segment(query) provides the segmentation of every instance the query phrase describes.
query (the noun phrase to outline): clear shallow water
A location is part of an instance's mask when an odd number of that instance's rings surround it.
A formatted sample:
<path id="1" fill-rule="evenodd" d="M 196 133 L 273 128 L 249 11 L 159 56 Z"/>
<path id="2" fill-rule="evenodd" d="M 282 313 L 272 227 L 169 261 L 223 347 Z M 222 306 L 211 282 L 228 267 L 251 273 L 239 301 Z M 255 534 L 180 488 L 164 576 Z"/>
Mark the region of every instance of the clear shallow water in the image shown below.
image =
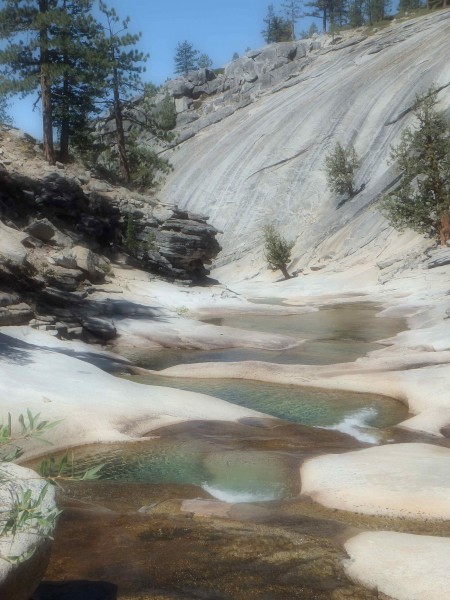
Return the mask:
<path id="1" fill-rule="evenodd" d="M 336 340 L 372 343 L 391 336 L 405 328 L 405 320 L 395 318 L 380 318 L 375 316 L 380 312 L 379 308 L 369 303 L 357 303 L 348 305 L 338 305 L 322 308 L 318 311 L 295 315 L 278 316 L 256 315 L 234 315 L 218 318 L 208 319 L 204 321 L 212 324 L 240 328 L 247 330 L 282 334 L 301 339 L 312 339 L 324 341 Z"/>
<path id="2" fill-rule="evenodd" d="M 149 375 L 130 378 L 136 382 L 188 390 L 206 394 L 289 421 L 311 426 L 334 427 L 342 425 L 342 427 L 383 428 L 391 426 L 406 418 L 408 409 L 398 401 L 378 395 L 356 393 L 250 381 L 229 379 L 206 380 L 181 378 L 171 378 Z"/>
<path id="3" fill-rule="evenodd" d="M 209 443 L 189 436 L 181 440 L 177 437 L 142 441 L 138 443 L 124 444 L 108 444 L 85 446 L 71 450 L 70 456 L 73 461 L 73 473 L 82 475 L 89 468 L 103 464 L 100 479 L 126 483 L 179 484 L 190 484 L 199 486 L 216 498 L 231 502 L 242 502 L 272 500 L 288 496 L 294 496 L 298 491 L 298 482 L 295 475 L 293 462 L 279 453 L 259 451 L 244 451 L 223 445 L 216 440 Z M 64 454 L 60 453 L 54 456 L 59 461 Z M 37 468 L 37 464 L 32 463 L 30 468 Z"/>
<path id="4" fill-rule="evenodd" d="M 208 435 L 199 440 L 194 433 L 181 436 L 171 435 L 155 440 L 145 440 L 137 444 L 112 444 L 78 448 L 74 452 L 75 472 L 103 463 L 102 478 L 107 480 L 159 484 L 191 484 L 199 486 L 216 498 L 230 502 L 245 502 L 269 500 L 295 496 L 298 492 L 298 466 L 302 456 L 297 452 L 270 451 L 261 443 L 256 450 L 242 448 L 240 433 L 231 432 L 227 439 L 213 435 L 207 425 Z M 286 335 L 308 341 L 298 348 L 280 352 L 236 349 L 209 351 L 183 351 L 171 350 L 153 351 L 133 357 L 135 363 L 157 370 L 176 364 L 210 361 L 262 360 L 283 363 L 326 364 L 351 361 L 377 347 L 376 340 L 391 336 L 404 328 L 403 320 L 374 318 L 378 309 L 371 305 L 358 305 L 328 308 L 316 313 L 275 317 L 247 315 L 208 320 L 213 324 Z M 138 383 L 177 388 L 203 393 L 294 423 L 344 432 L 363 442 L 378 443 L 380 435 L 378 428 L 386 428 L 407 418 L 407 410 L 400 402 L 372 394 L 361 394 L 241 380 L 206 380 L 167 378 L 155 375 L 126 377 Z"/>
<path id="5" fill-rule="evenodd" d="M 205 320 L 204 322 L 220 326 L 227 326 L 247 330 L 286 335 L 297 339 L 306 341 L 297 347 L 281 351 L 234 348 L 202 351 L 184 350 L 160 350 L 150 349 L 145 352 L 134 353 L 130 351 L 126 356 L 140 366 L 155 370 L 161 370 L 177 364 L 186 364 L 198 362 L 235 362 L 249 360 L 255 360 L 283 364 L 330 364 L 353 361 L 369 352 L 381 348 L 377 341 L 392 336 L 406 328 L 404 319 L 380 318 L 374 316 L 381 310 L 370 303 L 353 304 L 326 308 L 316 312 L 287 316 L 241 315 Z"/>

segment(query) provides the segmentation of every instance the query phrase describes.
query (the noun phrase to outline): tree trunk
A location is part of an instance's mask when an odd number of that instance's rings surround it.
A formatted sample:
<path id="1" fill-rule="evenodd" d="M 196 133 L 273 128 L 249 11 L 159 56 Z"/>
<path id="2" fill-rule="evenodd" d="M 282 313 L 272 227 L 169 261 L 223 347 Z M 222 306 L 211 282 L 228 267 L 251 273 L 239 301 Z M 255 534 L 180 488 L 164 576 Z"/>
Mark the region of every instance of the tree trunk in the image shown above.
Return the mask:
<path id="1" fill-rule="evenodd" d="M 113 73 L 113 83 L 114 105 L 114 112 L 116 128 L 116 134 L 119 156 L 119 170 L 120 178 L 128 183 L 130 182 L 131 178 L 127 157 L 125 135 L 123 125 L 123 121 L 122 108 L 120 100 L 119 87 L 119 82 L 117 68 L 114 68 Z"/>
<path id="2" fill-rule="evenodd" d="M 40 46 L 40 78 L 43 122 L 43 149 L 44 157 L 50 164 L 54 164 L 55 160 L 53 142 L 53 123 L 51 91 L 49 71 L 48 34 L 47 26 L 43 26 L 40 32 L 39 40 Z M 48 7 L 48 0 L 39 0 L 39 11 L 46 14 Z"/>
<path id="3" fill-rule="evenodd" d="M 59 158 L 62 163 L 67 163 L 69 159 L 70 125 L 68 101 L 69 87 L 68 75 L 64 74 L 63 91 L 63 111 L 60 130 L 60 138 L 59 143 L 60 147 L 59 154 Z"/>
<path id="4" fill-rule="evenodd" d="M 324 5 L 322 18 L 323 28 L 323 33 L 326 33 L 327 31 L 327 12 L 326 5 Z"/>
<path id="5" fill-rule="evenodd" d="M 334 36 L 334 11 L 333 0 L 327 0 L 328 6 L 329 20 L 330 26 L 330 30 L 333 34 L 333 38 Z"/>
<path id="6" fill-rule="evenodd" d="M 287 269 L 286 265 L 282 264 L 284 265 L 279 265 L 279 267 L 278 267 L 281 271 L 286 280 L 291 278 L 291 277 L 288 272 Z"/>
<path id="7" fill-rule="evenodd" d="M 63 64 L 64 66 L 62 100 L 63 105 L 60 128 L 60 135 L 59 144 L 60 148 L 59 153 L 59 160 L 63 163 L 67 163 L 69 159 L 70 124 L 69 105 L 69 101 L 70 85 L 68 71 L 67 72 L 69 62 L 67 49 L 68 43 L 67 37 L 68 33 L 66 29 L 63 39 Z M 64 0 L 62 8 L 64 12 L 67 10 L 67 2 Z"/>
<path id="8" fill-rule="evenodd" d="M 439 237 L 441 246 L 446 246 L 446 242 L 450 239 L 450 214 L 447 212 L 442 212 L 440 218 L 438 228 Z"/>

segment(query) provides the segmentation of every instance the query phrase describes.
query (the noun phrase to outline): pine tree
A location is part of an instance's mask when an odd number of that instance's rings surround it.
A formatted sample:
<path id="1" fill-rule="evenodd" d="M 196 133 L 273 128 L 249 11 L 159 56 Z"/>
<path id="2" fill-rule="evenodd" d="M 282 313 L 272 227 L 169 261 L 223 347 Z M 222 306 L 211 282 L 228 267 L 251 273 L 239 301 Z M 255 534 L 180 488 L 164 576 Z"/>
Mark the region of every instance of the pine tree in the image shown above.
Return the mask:
<path id="1" fill-rule="evenodd" d="M 348 8 L 348 24 L 352 27 L 359 27 L 363 25 L 365 21 L 364 20 L 364 0 L 352 0 Z"/>
<path id="2" fill-rule="evenodd" d="M 266 17 L 262 20 L 265 24 L 265 29 L 261 33 L 264 39 L 267 44 L 273 42 L 273 21 L 275 17 L 275 13 L 273 4 L 269 4 L 267 8 L 267 12 Z"/>
<path id="3" fill-rule="evenodd" d="M 289 242 L 276 230 L 274 226 L 269 225 L 264 228 L 264 247 L 265 257 L 269 265 L 272 270 L 280 270 L 286 279 L 291 278 L 287 270 L 287 265 L 290 260 L 291 251 L 295 244 L 293 241 Z"/>
<path id="4" fill-rule="evenodd" d="M 158 113 L 156 118 L 158 126 L 165 131 L 169 131 L 173 129 L 176 125 L 177 115 L 174 101 L 172 97 L 167 93 L 164 98 L 160 105 Z"/>
<path id="5" fill-rule="evenodd" d="M 355 195 L 354 182 L 354 171 L 359 167 L 359 159 L 353 146 L 351 145 L 346 149 L 338 142 L 332 152 L 325 157 L 326 172 L 328 184 L 331 190 L 338 194 L 345 194 L 350 198 Z"/>
<path id="6" fill-rule="evenodd" d="M 327 31 L 327 25 L 329 17 L 331 13 L 331 6 L 332 0 L 311 0 L 303 5 L 309 9 L 304 16 L 307 16 L 320 19 L 322 20 L 322 29 L 324 33 Z"/>
<path id="7" fill-rule="evenodd" d="M 9 106 L 8 102 L 7 97 L 1 94 L 0 95 L 0 124 L 8 125 L 12 125 L 13 120 L 8 111 L 9 110 Z M 1 87 L 1 82 L 0 85 Z"/>
<path id="8" fill-rule="evenodd" d="M 273 4 L 270 4 L 267 9 L 267 14 L 264 20 L 263 20 L 267 27 L 261 32 L 265 41 L 267 44 L 281 42 L 290 40 L 292 35 L 291 24 L 289 21 L 280 16 L 275 14 Z"/>
<path id="9" fill-rule="evenodd" d="M 391 4 L 391 0 L 366 0 L 365 11 L 367 18 L 369 24 L 373 24 L 382 21 L 387 15 L 390 9 Z"/>
<path id="10" fill-rule="evenodd" d="M 3 7 L 0 11 L 0 37 L 6 41 L 0 53 L 0 62 L 3 77 L 1 93 L 26 95 L 39 91 L 41 100 L 43 123 L 43 148 L 44 156 L 52 165 L 55 160 L 53 140 L 53 119 L 51 85 L 56 73 L 51 56 L 52 41 L 51 36 L 51 26 L 60 21 L 62 14 L 59 0 L 4 0 Z"/>
<path id="11" fill-rule="evenodd" d="M 106 85 L 110 92 L 109 104 L 114 118 L 116 131 L 116 138 L 119 160 L 119 175 L 122 180 L 129 183 L 131 179 L 131 173 L 127 153 L 123 113 L 125 104 L 128 99 L 139 92 L 142 92 L 144 87 L 140 76 L 145 70 L 143 64 L 149 57 L 135 48 L 142 34 L 128 34 L 129 17 L 121 21 L 114 9 L 110 9 L 100 0 L 100 11 L 104 16 L 105 22 L 103 39 L 100 53 L 102 57 L 102 68 L 105 74 Z"/>
<path id="12" fill-rule="evenodd" d="M 411 10 L 415 10 L 421 7 L 421 1 L 419 0 L 400 0 L 398 6 L 398 12 L 406 12 Z"/>
<path id="13" fill-rule="evenodd" d="M 300 35 L 301 39 L 308 39 L 314 36 L 314 34 L 318 34 L 318 28 L 317 26 L 313 21 L 307 31 L 302 31 Z"/>
<path id="14" fill-rule="evenodd" d="M 442 246 L 450 239 L 450 129 L 448 121 L 443 113 L 436 111 L 437 91 L 432 87 L 426 95 L 417 97 L 414 106 L 414 112 L 416 123 L 403 131 L 400 144 L 392 149 L 391 158 L 401 174 L 400 184 L 394 191 L 384 197 L 382 203 L 382 211 L 394 227 L 400 230 L 410 228 L 420 233 L 434 232 Z"/>
<path id="15" fill-rule="evenodd" d="M 300 0 L 285 0 L 282 3 L 282 7 L 286 14 L 291 27 L 291 38 L 293 41 L 296 39 L 295 32 L 295 25 L 299 18 L 301 17 Z"/>
<path id="16" fill-rule="evenodd" d="M 197 62 L 197 66 L 199 69 L 206 68 L 210 69 L 213 65 L 213 61 L 212 60 L 207 54 L 203 53 L 204 54 L 200 54 L 200 55 Z"/>
<path id="17" fill-rule="evenodd" d="M 196 70 L 199 52 L 195 50 L 192 44 L 186 40 L 183 42 L 179 42 L 176 48 L 175 55 L 175 74 L 180 74 L 186 76 L 188 75 L 189 71 Z"/>
<path id="18" fill-rule="evenodd" d="M 103 79 L 104 74 L 98 62 L 98 47 L 102 30 L 100 24 L 94 20 L 91 14 L 93 0 L 62 0 L 62 13 L 60 21 L 52 29 L 54 41 L 54 48 L 52 52 L 52 61 L 54 65 L 59 67 L 58 74 L 52 86 L 53 117 L 54 125 L 59 133 L 59 159 L 63 162 L 67 162 L 69 155 L 69 142 L 72 136 L 86 127 L 89 118 L 99 112 L 100 108 L 97 102 L 104 91 Z"/>

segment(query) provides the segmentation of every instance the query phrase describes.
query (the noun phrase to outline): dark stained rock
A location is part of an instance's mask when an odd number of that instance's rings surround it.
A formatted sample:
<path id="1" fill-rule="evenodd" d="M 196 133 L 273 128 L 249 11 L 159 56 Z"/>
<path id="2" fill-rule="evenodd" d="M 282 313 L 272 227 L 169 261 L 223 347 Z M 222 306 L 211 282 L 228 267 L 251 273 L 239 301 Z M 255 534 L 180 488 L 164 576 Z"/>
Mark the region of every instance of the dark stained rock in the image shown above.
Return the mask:
<path id="1" fill-rule="evenodd" d="M 33 318 L 34 314 L 32 310 L 28 304 L 24 303 L 20 303 L 7 306 L 0 306 L 0 326 L 5 326 L 18 325 L 22 324 L 27 323 Z"/>
<path id="2" fill-rule="evenodd" d="M 169 218 L 162 222 L 154 235 L 154 242 L 142 258 L 163 274 L 181 279 L 199 279 L 208 274 L 205 265 L 209 264 L 217 255 L 221 248 L 215 237 L 219 231 L 206 222 L 207 217 L 186 212 L 174 207 Z"/>
<path id="3" fill-rule="evenodd" d="M 108 320 L 96 317 L 87 317 L 82 319 L 82 324 L 84 329 L 94 336 L 106 341 L 114 338 L 117 334 L 116 328 L 112 322 Z"/>
<path id="4" fill-rule="evenodd" d="M 49 287 L 45 287 L 40 293 L 40 300 L 50 305 L 60 307 L 62 308 L 80 305 L 83 303 L 87 294 L 83 292 L 70 292 Z"/>
<path id="5" fill-rule="evenodd" d="M 24 231 L 28 233 L 34 237 L 44 242 L 49 242 L 54 236 L 56 232 L 56 229 L 48 219 L 44 218 L 45 219 L 36 220 L 29 224 L 24 230 Z"/>
<path id="6" fill-rule="evenodd" d="M 85 276 L 83 272 L 77 269 L 66 268 L 57 266 L 49 268 L 44 275 L 46 281 L 49 285 L 58 289 L 70 292 L 76 291 L 80 283 L 84 280 Z"/>
<path id="7" fill-rule="evenodd" d="M 117 586 L 111 583 L 100 581 L 82 581 L 42 582 L 34 593 L 30 600 L 117 600 Z"/>
<path id="8" fill-rule="evenodd" d="M 18 303 L 20 302 L 19 297 L 20 296 L 12 292 L 4 290 L 5 291 L 0 291 L 0 307 L 3 307 Z"/>

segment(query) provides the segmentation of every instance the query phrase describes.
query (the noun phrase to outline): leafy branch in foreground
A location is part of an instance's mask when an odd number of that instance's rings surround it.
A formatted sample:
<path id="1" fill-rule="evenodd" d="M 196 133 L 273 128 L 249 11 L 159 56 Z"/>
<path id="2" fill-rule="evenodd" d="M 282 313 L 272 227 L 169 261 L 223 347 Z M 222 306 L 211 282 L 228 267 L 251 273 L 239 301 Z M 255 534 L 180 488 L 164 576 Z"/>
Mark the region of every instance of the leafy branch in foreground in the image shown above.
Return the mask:
<path id="1" fill-rule="evenodd" d="M 20 432 L 13 434 L 11 413 L 8 413 L 7 424 L 0 424 L 0 460 L 4 462 L 12 462 L 22 456 L 24 452 L 22 444 L 28 440 L 33 439 L 39 439 L 42 443 L 49 444 L 49 442 L 41 437 L 54 427 L 58 425 L 60 421 L 53 422 L 45 421 L 39 421 L 40 413 L 34 415 L 28 408 L 26 415 L 21 414 L 18 418 L 20 426 Z"/>
<path id="2" fill-rule="evenodd" d="M 43 460 L 39 468 L 40 476 L 48 480 L 36 498 L 31 489 L 21 490 L 14 489 L 14 479 L 9 473 L 7 468 L 0 466 L 0 486 L 9 484 L 8 491 L 12 498 L 6 510 L 0 510 L 0 543 L 3 538 L 10 537 L 14 539 L 17 534 L 25 532 L 40 538 L 45 537 L 49 538 L 61 511 L 55 507 L 50 510 L 44 508 L 45 502 L 51 484 L 57 484 L 59 480 L 92 480 L 98 478 L 103 465 L 98 465 L 80 474 L 75 475 L 73 461 L 69 464 L 69 455 L 68 450 L 59 462 L 53 457 Z M 51 445 L 51 443 L 43 437 L 49 430 L 58 425 L 60 421 L 52 422 L 40 420 L 40 413 L 34 415 L 28 408 L 26 415 L 20 414 L 18 420 L 20 427 L 18 432 L 13 431 L 11 414 L 9 412 L 6 424 L 0 424 L 0 461 L 7 463 L 13 462 L 23 455 L 24 451 L 23 444 L 32 439 Z M 0 558 L 15 564 L 23 562 L 30 559 L 36 549 L 31 548 L 20 555 L 11 555 L 5 556 L 0 554 Z"/>
<path id="3" fill-rule="evenodd" d="M 29 534 L 33 534 L 40 537 L 49 537 L 57 518 L 63 512 L 55 508 L 50 511 L 41 510 L 49 489 L 50 483 L 47 483 L 42 489 L 38 497 L 33 499 L 32 490 L 27 490 L 20 493 L 12 492 L 12 501 L 10 506 L 6 512 L 0 516 L 0 537 L 12 536 L 13 538 L 18 534 L 25 531 Z M 30 551 L 21 555 L 2 557 L 10 562 L 22 562 L 31 556 Z"/>

